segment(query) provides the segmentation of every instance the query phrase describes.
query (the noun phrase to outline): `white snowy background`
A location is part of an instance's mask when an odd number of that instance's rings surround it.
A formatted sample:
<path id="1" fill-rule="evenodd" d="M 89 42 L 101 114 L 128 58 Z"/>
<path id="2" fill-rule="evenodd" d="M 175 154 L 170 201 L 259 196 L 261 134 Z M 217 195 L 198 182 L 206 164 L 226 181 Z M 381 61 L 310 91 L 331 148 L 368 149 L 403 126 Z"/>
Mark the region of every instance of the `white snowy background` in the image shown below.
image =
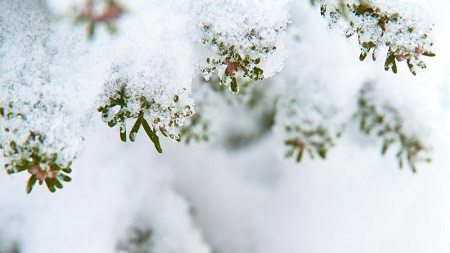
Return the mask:
<path id="1" fill-rule="evenodd" d="M 15 242 L 23 253 L 103 253 L 116 252 L 117 242 L 124 238 L 131 226 L 150 226 L 153 230 L 153 253 L 223 253 L 416 252 L 450 252 L 450 99 L 450 36 L 449 2 L 441 0 L 427 1 L 402 1 L 424 13 L 429 13 L 434 24 L 433 35 L 437 57 L 426 58 L 427 68 L 412 76 L 404 63 L 400 65 L 398 75 L 383 71 L 383 60 L 359 62 L 357 43 L 329 31 L 317 8 L 312 8 L 307 1 L 292 1 L 289 5 L 292 23 L 288 31 L 298 33 L 301 43 L 287 43 L 288 56 L 282 73 L 275 75 L 273 82 L 293 76 L 299 80 L 315 77 L 321 80 L 337 100 L 350 96 L 356 86 L 367 80 L 377 80 L 380 86 L 397 104 L 406 106 L 415 120 L 426 126 L 429 135 L 427 141 L 432 144 L 432 163 L 421 163 L 415 175 L 409 168 L 398 169 L 393 150 L 382 156 L 376 141 L 350 130 L 340 138 L 325 160 L 304 158 L 300 164 L 283 157 L 282 143 L 275 132 L 263 136 L 249 146 L 231 151 L 213 139 L 210 143 L 175 143 L 168 139 L 162 140 L 163 153 L 159 155 L 143 132 L 139 133 L 136 143 L 121 143 L 115 129 L 110 128 L 95 114 L 85 137 L 84 148 L 73 164 L 72 182 L 64 184 L 64 189 L 52 194 L 44 187 L 36 187 L 29 196 L 23 191 L 28 177 L 26 173 L 11 176 L 0 172 L 0 252 L 5 252 Z M 116 43 L 127 49 L 149 38 L 133 29 L 142 28 L 133 23 L 132 16 L 147 15 L 148 19 L 173 18 L 173 27 L 181 24 L 183 17 L 168 16 L 167 5 L 144 4 L 135 0 L 126 2 L 130 13 L 123 22 L 130 25 L 130 29 L 119 30 Z M 109 69 L 109 65 L 95 62 L 96 69 L 86 69 L 79 77 L 81 82 L 101 83 L 104 77 L 95 72 Z M 91 44 L 92 50 L 107 58 L 109 35 L 102 34 Z M 64 12 L 68 5 L 65 1 L 51 0 L 49 5 L 57 11 Z M 219 122 L 233 122 L 233 114 L 225 112 L 215 116 Z M 229 126 L 224 123 L 223 131 L 240 131 Z M 96 57 L 91 57 L 80 61 L 95 61 Z M 149 5 L 154 5 L 153 10 L 145 12 Z M 177 41 L 169 46 L 179 45 Z"/>

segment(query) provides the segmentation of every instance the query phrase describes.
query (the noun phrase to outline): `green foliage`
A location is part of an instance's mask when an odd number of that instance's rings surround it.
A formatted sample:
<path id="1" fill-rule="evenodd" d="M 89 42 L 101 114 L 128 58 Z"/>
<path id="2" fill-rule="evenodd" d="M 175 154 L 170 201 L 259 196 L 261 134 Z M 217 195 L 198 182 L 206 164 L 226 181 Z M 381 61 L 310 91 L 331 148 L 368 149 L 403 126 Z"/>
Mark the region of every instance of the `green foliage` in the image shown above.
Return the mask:
<path id="1" fill-rule="evenodd" d="M 264 72 L 258 65 L 261 61 L 260 57 L 253 56 L 254 54 L 247 53 L 236 45 L 225 42 L 220 40 L 220 34 L 215 34 L 211 39 L 203 39 L 203 44 L 217 51 L 217 56 L 208 58 L 206 60 L 207 65 L 201 69 L 202 73 L 206 76 L 209 76 L 216 71 L 218 66 L 225 65 L 225 70 L 219 82 L 223 85 L 229 85 L 231 91 L 235 93 L 239 92 L 239 88 L 237 82 L 236 73 L 241 73 L 243 77 L 245 77 L 255 81 L 264 79 Z M 253 41 L 250 51 L 261 54 L 268 54 L 276 50 L 277 47 L 259 46 Z M 259 39 L 262 39 L 253 29 L 244 36 L 250 41 L 259 36 Z M 204 25 L 203 29 L 205 33 L 209 32 L 211 28 L 211 25 Z"/>
<path id="2" fill-rule="evenodd" d="M 157 151 L 161 153 L 162 151 L 159 140 L 159 138 L 143 116 L 143 109 L 149 109 L 151 103 L 143 96 L 140 98 L 141 106 L 141 111 L 136 115 L 126 108 L 130 98 L 126 93 L 126 88 L 127 86 L 125 82 L 122 82 L 114 96 L 109 97 L 109 103 L 99 107 L 98 110 L 102 115 L 102 119 L 106 122 L 109 127 L 115 127 L 118 123 L 120 132 L 120 139 L 124 142 L 126 142 L 127 138 L 126 120 L 130 119 L 137 119 L 131 130 L 129 136 L 130 141 L 134 142 L 137 134 L 142 125 L 149 138 L 154 144 Z M 111 119 L 110 115 L 114 110 L 115 106 L 119 106 L 120 108 Z"/>
<path id="3" fill-rule="evenodd" d="M 316 156 L 313 154 L 317 154 L 320 158 L 325 159 L 327 155 L 329 149 L 334 146 L 333 138 L 325 127 L 319 125 L 317 128 L 307 129 L 298 124 L 291 126 L 285 126 L 285 131 L 298 137 L 293 138 L 285 140 L 285 145 L 288 146 L 288 151 L 284 154 L 287 158 L 295 156 L 296 162 L 301 162 L 305 151 L 309 154 L 310 158 L 312 159 Z"/>
<path id="4" fill-rule="evenodd" d="M 416 172 L 416 162 L 431 162 L 431 158 L 422 158 L 422 154 L 428 152 L 429 150 L 417 136 L 406 133 L 403 127 L 403 121 L 400 115 L 396 109 L 389 105 L 378 106 L 369 99 L 370 94 L 374 88 L 369 84 L 367 84 L 361 89 L 358 101 L 358 112 L 354 115 L 360 124 L 360 130 L 367 135 L 374 133 L 378 137 L 382 139 L 382 145 L 381 154 L 384 155 L 393 144 L 398 144 L 399 148 L 396 154 L 399 166 L 402 169 L 405 159 L 413 172 Z"/>
<path id="5" fill-rule="evenodd" d="M 139 106 L 140 110 L 138 112 L 130 110 L 129 104 L 134 103 L 134 98 L 129 95 L 127 83 L 125 80 L 119 79 L 113 80 L 116 89 L 105 104 L 100 106 L 98 109 L 102 116 L 103 121 L 110 127 L 119 126 L 120 134 L 119 132 L 120 138 L 125 143 L 127 139 L 127 129 L 126 124 L 128 120 L 136 119 L 136 120 L 129 134 L 130 141 L 134 142 L 141 125 L 158 152 L 162 154 L 162 150 L 157 132 L 160 132 L 163 136 L 172 138 L 177 141 L 180 141 L 180 135 L 166 132 L 166 127 L 172 127 L 176 125 L 177 118 L 186 117 L 191 116 L 193 112 L 188 104 L 187 112 L 173 108 L 173 105 L 165 106 L 157 102 L 153 99 L 149 100 L 144 96 L 140 96 L 139 101 Z M 171 119 L 166 126 L 161 126 L 156 130 L 149 122 L 147 117 L 150 112 L 155 110 L 162 113 L 171 112 Z M 173 98 L 174 105 L 179 101 L 179 97 L 176 94 Z M 156 117 L 156 123 L 161 122 L 163 119 Z M 116 110 L 116 106 L 120 108 Z"/>

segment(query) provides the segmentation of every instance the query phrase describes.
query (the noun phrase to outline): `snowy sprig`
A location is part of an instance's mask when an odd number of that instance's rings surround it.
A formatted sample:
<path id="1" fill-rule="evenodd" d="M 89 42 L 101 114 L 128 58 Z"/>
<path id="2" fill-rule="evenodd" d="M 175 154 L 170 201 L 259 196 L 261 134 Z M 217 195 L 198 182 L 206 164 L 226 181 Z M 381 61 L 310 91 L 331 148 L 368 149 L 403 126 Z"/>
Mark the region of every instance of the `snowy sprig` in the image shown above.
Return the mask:
<path id="1" fill-rule="evenodd" d="M 401 61 L 406 60 L 408 66 L 412 74 L 416 75 L 417 71 L 417 67 L 422 69 L 427 68 L 421 56 L 434 56 L 435 54 L 432 50 L 433 43 L 429 35 L 433 26 L 425 22 L 421 22 L 416 18 L 396 11 L 384 4 L 380 8 L 376 1 L 367 0 L 350 3 L 344 3 L 344 1 L 340 1 L 339 7 L 332 3 L 325 3 L 321 4 L 321 15 L 328 20 L 330 27 L 338 27 L 341 15 L 346 18 L 347 23 L 342 27 L 347 38 L 357 35 L 361 50 L 360 59 L 362 61 L 366 59 L 367 55 L 371 53 L 374 61 L 376 60 L 378 52 L 383 48 L 388 48 L 386 55 L 385 66 L 386 71 L 390 69 L 397 74 L 397 68 L 396 61 Z"/>
<path id="2" fill-rule="evenodd" d="M 78 94 L 70 79 L 58 76 L 67 73 L 58 68 L 52 68 L 52 64 L 59 66 L 65 66 L 60 54 L 54 46 L 52 36 L 55 32 L 50 25 L 48 18 L 49 13 L 42 1 L 28 2 L 24 1 L 10 2 L 2 1 L 0 5 L 0 31 L 2 31 L 2 40 L 0 46 L 0 120 L 0 147 L 5 168 L 8 174 L 26 171 L 31 174 L 27 187 L 27 193 L 31 192 L 36 182 L 41 184 L 45 182 L 49 190 L 53 192 L 58 188 L 62 188 L 61 180 L 67 182 L 71 180 L 66 174 L 70 173 L 72 161 L 78 156 L 83 138 L 83 108 L 75 109 Z"/>
<path id="3" fill-rule="evenodd" d="M 399 112 L 392 106 L 388 104 L 384 104 L 380 105 L 374 100 L 372 84 L 368 83 L 360 90 L 358 101 L 358 112 L 354 115 L 359 122 L 361 131 L 366 134 L 374 134 L 382 139 L 382 147 L 381 152 L 383 156 L 392 145 L 397 144 L 399 148 L 396 154 L 399 163 L 399 167 L 402 168 L 405 159 L 414 173 L 417 171 L 416 166 L 417 162 L 430 162 L 432 159 L 423 155 L 429 151 L 429 147 L 425 146 L 424 142 L 417 135 L 407 132 L 404 126 L 404 121 Z"/>
<path id="4" fill-rule="evenodd" d="M 57 188 L 61 189 L 63 186 L 60 181 L 70 182 L 71 178 L 65 174 L 70 174 L 71 160 L 58 159 L 59 152 L 46 149 L 47 146 L 52 144 L 46 139 L 50 137 L 44 133 L 34 132 L 28 129 L 28 134 L 24 134 L 24 126 L 31 126 L 27 122 L 26 115 L 19 113 L 11 102 L 7 108 L 0 107 L 0 120 L 2 127 L 0 134 L 1 138 L 0 147 L 3 151 L 3 157 L 6 159 L 5 168 L 8 174 L 17 173 L 24 171 L 28 171 L 31 175 L 27 185 L 27 193 L 31 192 L 37 180 L 41 185 L 44 181 L 51 192 L 55 192 Z"/>
<path id="5" fill-rule="evenodd" d="M 71 167 L 72 162 L 78 155 L 83 138 L 81 122 L 73 121 L 74 120 L 67 111 L 66 105 L 57 101 L 53 101 L 47 97 L 50 95 L 43 92 L 37 95 L 40 99 L 33 101 L 32 96 L 27 100 L 28 93 L 16 93 L 17 98 L 8 97 L 9 103 L 5 106 L 0 106 L 0 149 L 2 149 L 6 172 L 9 174 L 28 171 L 31 175 L 27 185 L 27 193 L 30 193 L 36 182 L 43 183 L 44 181 L 51 192 L 55 192 L 56 188 L 61 189 L 63 186 L 60 181 L 70 182 L 71 178 L 67 175 L 71 172 Z M 19 91 L 20 82 L 11 87 L 15 87 Z M 39 90 L 39 84 L 34 90 Z M 33 89 L 24 89 L 30 91 Z"/>
<path id="6" fill-rule="evenodd" d="M 310 122 L 303 122 L 307 124 L 286 125 L 285 129 L 287 133 L 296 136 L 289 139 L 285 140 L 285 144 L 288 148 L 285 154 L 287 158 L 291 157 L 295 155 L 297 163 L 301 161 L 306 150 L 312 160 L 315 156 L 315 153 L 325 160 L 328 150 L 334 146 L 334 138 L 329 133 L 327 128 L 323 126 L 312 126 Z"/>
<path id="7" fill-rule="evenodd" d="M 325 159 L 329 150 L 334 146 L 337 138 L 341 135 L 342 127 L 338 128 L 333 126 L 332 119 L 332 115 L 328 115 L 323 109 L 317 106 L 309 105 L 308 100 L 302 101 L 295 99 L 289 99 L 281 103 L 282 105 L 278 107 L 285 115 L 279 115 L 278 124 L 282 124 L 284 126 L 283 133 L 284 143 L 287 148 L 285 155 L 287 157 L 291 157 L 295 156 L 297 162 L 301 161 L 305 152 L 313 159 L 316 153 L 320 158 Z M 284 110 L 280 108 L 285 108 Z"/>
<path id="8" fill-rule="evenodd" d="M 170 74 L 175 70 L 167 69 L 161 70 L 160 75 L 150 76 L 146 73 L 138 71 L 137 74 L 132 68 L 136 65 L 126 66 L 123 65 L 114 67 L 111 77 L 105 84 L 105 97 L 97 110 L 101 112 L 103 121 L 111 127 L 119 126 L 121 140 L 125 142 L 127 138 L 127 121 L 136 120 L 129 133 L 129 139 L 134 142 L 137 134 L 141 126 L 142 126 L 158 152 L 162 152 L 158 134 L 180 141 L 179 129 L 183 126 L 185 119 L 191 116 L 194 112 L 193 100 L 187 97 L 188 93 L 187 88 L 178 88 L 171 84 Z M 161 65 L 152 66 L 152 62 L 148 64 L 149 69 L 154 69 Z"/>
<path id="9" fill-rule="evenodd" d="M 188 145 L 192 139 L 197 142 L 204 141 L 208 141 L 212 134 L 210 130 L 210 124 L 211 124 L 210 120 L 206 119 L 202 114 L 198 112 L 199 108 L 197 104 L 196 109 L 196 113 L 192 117 L 188 118 L 185 125 L 181 128 L 180 135 L 181 139 Z"/>
<path id="10" fill-rule="evenodd" d="M 282 39 L 282 35 L 289 22 L 289 16 L 286 11 L 286 5 L 283 1 L 276 3 L 269 1 L 258 1 L 248 0 L 244 1 L 224 0 L 222 1 L 204 1 L 200 10 L 201 16 L 199 23 L 202 35 L 201 40 L 207 51 L 205 61 L 201 66 L 202 75 L 207 81 L 217 70 L 222 85 L 229 85 L 230 89 L 235 93 L 239 91 L 236 74 L 252 80 L 261 80 L 272 76 L 281 70 L 286 56 Z M 266 11 L 271 11 L 271 15 L 265 15 Z"/>

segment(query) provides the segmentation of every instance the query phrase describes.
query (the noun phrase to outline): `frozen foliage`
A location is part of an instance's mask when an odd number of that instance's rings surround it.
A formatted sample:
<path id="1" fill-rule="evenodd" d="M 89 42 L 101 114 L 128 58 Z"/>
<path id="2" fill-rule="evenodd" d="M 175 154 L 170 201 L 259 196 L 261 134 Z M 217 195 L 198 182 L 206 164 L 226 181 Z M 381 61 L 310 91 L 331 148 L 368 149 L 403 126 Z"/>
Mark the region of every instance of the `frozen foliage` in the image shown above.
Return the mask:
<path id="1" fill-rule="evenodd" d="M 372 59 L 376 60 L 378 52 L 382 49 L 388 47 L 385 64 L 385 70 L 392 69 L 393 73 L 397 73 L 397 68 L 396 61 L 401 61 L 406 60 L 408 66 L 412 74 L 416 75 L 416 66 L 423 69 L 427 67 L 421 57 L 424 56 L 432 56 L 436 55 L 432 51 L 433 42 L 430 38 L 430 33 L 432 29 L 432 25 L 417 17 L 412 16 L 397 10 L 381 1 L 366 0 L 350 3 L 341 0 L 337 6 L 334 1 L 321 4 L 321 15 L 327 19 L 331 28 L 341 27 L 347 38 L 356 35 L 361 48 L 360 60 L 362 61 L 366 58 L 368 54 L 372 53 Z M 345 21 L 339 19 L 344 15 Z"/>
<path id="2" fill-rule="evenodd" d="M 449 181 L 449 107 L 442 102 L 448 95 L 440 85 L 448 83 L 449 50 L 437 47 L 438 56 L 428 62 L 430 68 L 416 77 L 406 72 L 393 75 L 372 66 L 381 63 L 361 64 L 355 56 L 361 48 L 330 34 L 318 9 L 311 8 L 310 1 L 289 1 L 289 10 L 285 1 L 195 1 L 183 0 L 71 1 L 49 0 L 51 23 L 44 2 L 26 0 L 0 1 L 0 142 L 2 146 L 1 163 L 9 164 L 36 151 L 39 164 L 25 164 L 23 172 L 12 176 L 0 175 L 0 210 L 0 253 L 100 253 L 206 253 L 391 252 L 450 252 L 448 237 L 450 203 L 445 201 L 450 193 Z M 235 45 L 234 52 L 227 49 L 221 53 L 256 56 L 247 69 L 263 71 L 262 76 L 244 76 L 245 70 L 221 54 L 218 45 L 211 45 L 212 35 Z M 73 181 L 56 194 L 48 194 L 46 187 L 35 188 L 31 196 L 21 193 L 22 186 L 30 176 L 36 181 L 49 181 L 51 191 L 60 185 L 52 179 L 64 179 L 66 161 L 71 161 Z M 222 85 L 226 72 L 233 73 L 240 92 L 228 92 L 232 84 Z M 214 72 L 205 82 L 202 71 L 211 57 L 217 59 Z M 245 30 L 251 26 L 259 33 L 268 32 L 270 39 L 246 38 Z M 394 169 L 398 162 L 420 172 L 416 175 Z M 437 32 L 436 45 L 444 45 L 449 39 L 445 32 Z M 416 165 L 427 158 L 430 145 L 433 149 L 433 163 Z M 449 31 L 450 21 L 444 27 L 440 21 L 433 31 Z M 150 147 L 146 133 L 154 143 L 161 156 Z M 259 51 L 253 51 L 241 43 L 255 44 Z M 277 48 L 266 52 L 259 50 L 274 44 Z M 66 13 L 78 2 L 74 16 Z M 179 139 L 191 145 L 187 146 L 170 141 Z M 114 15 L 114 6 L 122 8 L 120 15 Z M 134 143 L 122 143 L 116 133 L 124 140 L 129 139 Z M 348 20 L 340 19 L 339 23 L 348 27 Z M 57 4 L 58 13 L 66 16 L 53 16 Z M 212 30 L 203 30 L 208 22 Z M 282 72 L 268 78 L 282 67 Z M 282 159 L 286 152 L 292 159 Z M 413 17 L 401 14 L 406 21 Z M 380 148 L 386 156 L 380 159 Z M 429 127 L 433 136 L 425 134 Z M 117 29 L 113 36 L 107 31 Z M 385 13 L 385 4 L 379 3 Z"/>
<path id="3" fill-rule="evenodd" d="M 136 119 L 134 124 L 129 133 L 130 140 L 134 141 L 141 125 L 149 137 L 154 144 L 158 152 L 162 152 L 159 140 L 158 133 L 178 141 L 180 140 L 179 129 L 183 124 L 186 118 L 193 114 L 193 100 L 188 98 L 187 84 L 183 89 L 176 79 L 175 66 L 171 66 L 175 60 L 169 58 L 166 63 L 150 61 L 138 64 L 123 64 L 113 67 L 112 73 L 109 81 L 106 82 L 105 87 L 104 97 L 98 111 L 102 113 L 102 118 L 110 127 L 119 126 L 121 140 L 125 142 L 127 138 L 126 124 L 128 119 Z"/>
<path id="4" fill-rule="evenodd" d="M 83 138 L 84 120 L 83 106 L 76 108 L 77 89 L 70 80 L 64 80 L 65 69 L 61 71 L 58 51 L 54 46 L 54 42 L 50 37 L 53 32 L 48 21 L 48 12 L 43 1 L 20 1 L 16 2 L 0 1 L 0 32 L 1 36 L 0 53 L 0 88 L 2 92 L 0 99 L 0 146 L 3 150 L 6 169 L 8 173 L 14 173 L 26 170 L 31 174 L 27 188 L 29 193 L 37 180 L 41 185 L 44 180 L 51 192 L 63 187 L 59 180 L 70 181 L 70 177 L 64 174 L 71 171 L 70 166 L 80 149 Z M 64 87 L 64 81 L 70 85 Z"/>
<path id="5" fill-rule="evenodd" d="M 229 0 L 217 1 L 202 0 L 193 2 L 181 0 L 163 3 L 133 1 L 129 3 L 130 9 L 116 1 L 85 1 L 76 10 L 75 20 L 87 24 L 87 37 L 93 40 L 90 50 L 67 53 L 69 46 L 59 42 L 59 35 L 64 26 L 52 27 L 48 20 L 50 15 L 44 2 L 23 0 L 6 7 L 4 17 L 19 16 L 27 17 L 3 21 L 1 56 L 8 64 L 2 64 L 3 84 L 8 92 L 1 97 L 2 133 L 2 146 L 8 173 L 27 170 L 31 175 L 28 191 L 36 181 L 47 182 L 50 190 L 62 187 L 58 179 L 71 180 L 62 171 L 70 173 L 70 165 L 80 150 L 86 114 L 93 103 L 93 96 L 98 94 L 97 109 L 109 127 L 118 127 L 121 141 L 135 141 L 139 129 L 143 128 L 158 152 L 162 152 L 159 136 L 165 136 L 177 141 L 208 140 L 211 134 L 219 133 L 225 146 L 229 148 L 245 146 L 275 129 L 288 149 L 286 156 L 295 156 L 299 162 L 304 152 L 324 158 L 350 119 L 357 101 L 349 99 L 343 104 L 341 97 L 356 94 L 355 84 L 348 87 L 353 92 L 336 93 L 332 88 L 332 78 L 315 78 L 314 73 L 320 69 L 309 66 L 309 59 L 321 55 L 302 46 L 294 24 L 287 37 L 285 33 L 290 22 L 287 1 L 254 0 L 238 1 Z M 371 50 L 375 60 L 377 48 L 388 46 L 386 66 L 396 71 L 395 61 L 406 59 L 414 74 L 414 65 L 423 66 L 420 55 L 430 55 L 429 26 L 416 24 L 414 17 L 403 16 L 376 2 L 363 1 L 347 4 L 341 0 L 339 7 L 327 2 L 321 5 L 322 15 L 329 18 L 330 26 L 342 24 L 348 37 L 357 33 L 364 59 Z M 95 76 L 94 80 L 104 79 L 93 89 L 77 88 L 81 82 L 76 80 L 78 73 L 67 73 L 79 62 L 70 60 L 78 56 L 91 60 L 80 75 L 86 72 Z M 287 54 L 286 43 L 293 52 L 289 63 L 293 65 L 283 77 L 262 81 L 282 70 Z M 97 24 L 104 24 L 110 31 L 118 29 L 120 37 L 109 37 L 97 30 Z M 205 82 L 193 79 L 197 66 Z M 222 114 L 234 115 L 235 122 L 230 123 Z M 88 72 L 95 64 L 99 65 L 98 73 Z M 407 140 L 399 142 L 413 153 Z M 25 99 L 16 94 L 33 94 Z M 199 106 L 194 114 L 194 97 Z M 191 99 L 192 79 L 196 82 Z M 82 101 L 75 101 L 74 96 L 84 97 Z M 329 74 L 334 73 L 332 68 L 326 68 Z M 228 85 L 233 94 L 225 92 Z M 339 19 L 342 14 L 348 21 Z"/>
<path id="6" fill-rule="evenodd" d="M 197 8 L 196 12 L 199 16 L 198 23 L 201 34 L 201 40 L 207 52 L 204 61 L 201 65 L 202 74 L 208 81 L 213 73 L 217 71 L 222 85 L 229 85 L 232 92 L 239 92 L 236 76 L 238 74 L 253 80 L 261 80 L 272 76 L 277 72 L 282 71 L 283 61 L 286 56 L 282 39 L 284 31 L 289 21 L 289 17 L 286 7 L 287 1 L 266 1 L 247 0 L 243 1 L 231 0 L 214 1 L 206 0 L 194 2 Z M 272 15 L 266 15 L 269 11 Z"/>
<path id="7" fill-rule="evenodd" d="M 127 122 L 129 122 L 129 139 L 133 142 L 141 126 L 154 144 L 159 153 L 163 151 L 159 143 L 160 134 L 178 141 L 180 140 L 179 132 L 185 120 L 194 113 L 194 101 L 189 98 L 193 73 L 192 43 L 182 24 L 187 23 L 187 15 L 179 15 L 176 9 L 169 9 L 170 5 L 160 4 L 158 8 L 151 8 L 152 3 L 142 3 L 141 11 L 137 13 L 135 19 L 125 19 L 125 23 L 118 25 L 124 27 L 122 37 L 117 39 L 117 45 L 112 46 L 112 50 L 118 51 L 113 57 L 110 70 L 101 95 L 98 111 L 102 113 L 102 118 L 110 127 L 119 126 L 121 141 L 127 141 Z M 176 15 L 176 18 L 162 22 L 166 17 Z M 142 26 L 143 22 L 148 25 Z"/>
<path id="8" fill-rule="evenodd" d="M 408 132 L 404 125 L 404 120 L 402 116 L 396 108 L 388 103 L 376 98 L 376 92 L 374 92 L 374 84 L 368 83 L 361 88 L 358 100 L 359 109 L 355 116 L 358 120 L 360 125 L 360 130 L 367 134 L 373 133 L 382 138 L 382 147 L 381 152 L 383 155 L 387 152 L 388 148 L 394 144 L 398 145 L 399 149 L 396 153 L 400 169 L 402 167 L 405 159 L 413 172 L 416 172 L 416 162 L 431 162 L 430 158 L 423 156 L 430 148 L 426 146 L 420 138 L 414 133 Z"/>
<path id="9" fill-rule="evenodd" d="M 286 153 L 286 158 L 295 155 L 296 162 L 300 162 L 303 156 L 306 151 L 312 159 L 316 154 L 325 160 L 327 152 L 335 143 L 335 139 L 341 135 L 341 127 L 337 124 L 333 125 L 331 119 L 336 113 L 333 107 L 324 107 L 316 106 L 308 97 L 311 93 L 299 91 L 299 97 L 286 97 L 286 101 L 282 101 L 278 106 L 280 111 L 287 115 L 279 115 L 279 123 L 284 124 L 285 140 L 285 145 L 289 147 Z"/>

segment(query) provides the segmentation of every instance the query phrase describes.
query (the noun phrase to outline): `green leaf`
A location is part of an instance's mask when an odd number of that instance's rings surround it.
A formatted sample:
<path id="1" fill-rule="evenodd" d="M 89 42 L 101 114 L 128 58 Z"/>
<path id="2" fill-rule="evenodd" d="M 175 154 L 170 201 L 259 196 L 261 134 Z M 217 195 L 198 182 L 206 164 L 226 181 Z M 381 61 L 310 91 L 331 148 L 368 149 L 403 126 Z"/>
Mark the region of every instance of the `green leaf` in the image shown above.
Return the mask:
<path id="1" fill-rule="evenodd" d="M 388 52 L 388 55 L 385 62 L 385 70 L 388 71 L 391 67 L 392 66 L 395 59 L 395 55 L 391 52 Z"/>
<path id="2" fill-rule="evenodd" d="M 130 141 L 134 142 L 137 134 L 142 123 L 142 117 L 138 117 L 137 121 L 136 121 L 131 130 L 129 135 Z"/>
<path id="3" fill-rule="evenodd" d="M 263 76 L 262 75 L 264 72 L 261 68 L 255 67 L 254 66 L 253 70 L 256 75 L 258 79 L 263 79 Z"/>
<path id="4" fill-rule="evenodd" d="M 120 138 L 122 142 L 126 142 L 126 132 L 120 132 Z"/>
<path id="5" fill-rule="evenodd" d="M 318 155 L 323 159 L 327 158 L 326 157 L 326 151 L 327 153 L 326 149 L 320 149 L 318 150 L 317 151 Z"/>
<path id="6" fill-rule="evenodd" d="M 300 148 L 296 161 L 299 162 L 301 161 L 303 154 L 304 149 L 302 148 Z"/>
<path id="7" fill-rule="evenodd" d="M 320 10 L 321 16 L 324 17 L 326 13 L 326 5 L 321 5 Z M 312 4 L 314 1 L 315 0 L 311 0 Z"/>
<path id="8" fill-rule="evenodd" d="M 395 75 L 397 72 L 397 68 L 395 58 L 394 59 L 392 66 L 392 70 Z"/>
<path id="9" fill-rule="evenodd" d="M 32 175 L 29 179 L 28 181 L 26 191 L 28 195 L 32 190 L 37 180 L 37 179 L 35 175 Z"/>
<path id="10" fill-rule="evenodd" d="M 382 155 L 386 155 L 385 154 L 389 147 L 389 142 L 385 140 L 384 140 L 381 152 Z"/>
<path id="11" fill-rule="evenodd" d="M 407 62 L 408 67 L 410 71 L 413 75 L 416 75 L 416 71 L 414 66 L 412 62 L 408 59 Z"/>
<path id="12" fill-rule="evenodd" d="M 237 93 L 238 93 L 239 90 L 238 87 L 236 79 L 237 78 L 233 76 L 231 79 L 231 81 L 230 88 L 232 92 Z"/>
<path id="13" fill-rule="evenodd" d="M 373 50 L 372 53 L 372 60 L 375 61 L 376 61 L 377 57 L 376 52 L 376 50 Z"/>
<path id="14" fill-rule="evenodd" d="M 364 61 L 366 59 L 367 55 L 367 53 L 363 52 L 362 51 L 359 57 L 360 61 Z"/>
<path id="15" fill-rule="evenodd" d="M 45 181 L 46 185 L 50 192 L 54 193 L 56 190 L 56 189 L 51 179 L 50 178 L 46 178 Z"/>
<path id="16" fill-rule="evenodd" d="M 117 124 L 117 120 L 115 119 L 111 119 L 113 120 L 108 121 L 108 125 L 109 127 L 113 127 Z"/>
<path id="17" fill-rule="evenodd" d="M 142 121 L 142 126 L 143 126 L 145 131 L 149 137 L 152 142 L 153 142 L 156 149 L 159 153 L 162 153 L 162 149 L 160 145 L 159 138 L 156 134 L 154 130 L 152 130 L 148 123 L 144 118 Z"/>
<path id="18" fill-rule="evenodd" d="M 399 163 L 399 168 L 403 168 L 403 160 L 401 150 L 398 154 L 397 152 L 397 156 Z"/>
<path id="19" fill-rule="evenodd" d="M 62 175 L 60 176 L 62 180 L 66 182 L 70 182 L 72 180 L 71 177 L 70 177 L 66 175 Z"/>
<path id="20" fill-rule="evenodd" d="M 50 179 L 52 183 L 53 183 L 56 188 L 61 189 L 63 188 L 63 186 L 58 179 L 54 178 Z"/>
<path id="21" fill-rule="evenodd" d="M 422 55 L 430 57 L 433 57 L 437 55 L 433 52 L 430 51 L 426 51 L 422 53 Z"/>
<path id="22" fill-rule="evenodd" d="M 62 169 L 63 172 L 70 174 L 72 171 L 73 170 L 69 167 L 67 168 Z"/>

